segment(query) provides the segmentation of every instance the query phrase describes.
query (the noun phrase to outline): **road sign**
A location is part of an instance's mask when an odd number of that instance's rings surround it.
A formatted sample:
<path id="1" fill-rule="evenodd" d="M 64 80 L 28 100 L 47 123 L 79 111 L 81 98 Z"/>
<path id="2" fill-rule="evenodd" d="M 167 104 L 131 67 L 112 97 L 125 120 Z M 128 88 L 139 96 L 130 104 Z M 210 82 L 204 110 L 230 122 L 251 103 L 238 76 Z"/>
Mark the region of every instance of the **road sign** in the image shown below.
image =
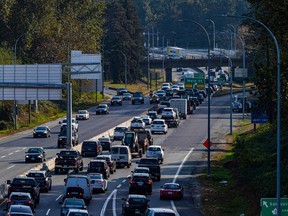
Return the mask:
<path id="1" fill-rule="evenodd" d="M 273 216 L 277 215 L 277 199 L 275 198 L 261 198 L 260 202 L 261 210 L 261 216 Z M 281 216 L 288 215 L 288 198 L 281 198 L 280 200 Z"/>
<path id="2" fill-rule="evenodd" d="M 207 149 L 208 147 L 208 138 L 203 144 Z M 212 147 L 212 143 L 210 139 L 210 147 Z"/>
<path id="3" fill-rule="evenodd" d="M 190 89 L 194 88 L 199 89 L 205 89 L 205 78 L 203 77 L 195 77 L 191 78 L 185 78 L 184 83 L 185 88 Z"/>
<path id="4" fill-rule="evenodd" d="M 254 109 L 252 113 L 251 114 L 251 123 L 256 124 L 258 124 L 267 123 L 269 119 L 269 117 L 266 111 L 264 110 L 258 109 Z"/>

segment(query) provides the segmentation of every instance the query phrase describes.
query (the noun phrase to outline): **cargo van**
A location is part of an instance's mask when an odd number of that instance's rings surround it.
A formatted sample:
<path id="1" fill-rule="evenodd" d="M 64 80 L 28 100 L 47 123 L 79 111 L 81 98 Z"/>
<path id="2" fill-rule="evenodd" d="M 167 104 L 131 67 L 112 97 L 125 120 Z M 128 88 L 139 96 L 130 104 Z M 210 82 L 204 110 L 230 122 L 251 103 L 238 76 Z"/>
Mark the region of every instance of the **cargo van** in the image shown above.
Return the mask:
<path id="1" fill-rule="evenodd" d="M 116 166 L 120 167 L 124 167 L 127 166 L 127 168 L 130 168 L 132 161 L 131 163 L 132 158 L 131 154 L 130 149 L 128 146 L 120 145 L 116 145 L 111 147 L 111 155 L 112 159 L 116 161 Z"/>
<path id="2" fill-rule="evenodd" d="M 102 147 L 101 143 L 97 140 L 84 140 L 82 144 L 81 153 L 81 154 L 84 158 L 85 156 L 87 157 L 91 156 L 92 157 L 97 157 L 97 156 L 102 154 Z"/>

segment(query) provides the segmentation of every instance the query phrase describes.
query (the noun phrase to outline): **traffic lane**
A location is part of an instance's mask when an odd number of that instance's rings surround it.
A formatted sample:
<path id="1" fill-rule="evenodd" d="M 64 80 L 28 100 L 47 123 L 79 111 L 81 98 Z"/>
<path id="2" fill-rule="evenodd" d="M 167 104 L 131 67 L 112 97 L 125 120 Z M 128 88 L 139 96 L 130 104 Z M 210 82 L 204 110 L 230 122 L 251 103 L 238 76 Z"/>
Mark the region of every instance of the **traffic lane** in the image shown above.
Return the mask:
<path id="1" fill-rule="evenodd" d="M 57 121 L 57 125 L 51 128 L 52 133 L 52 137 L 48 138 L 32 138 L 32 130 L 26 131 L 26 134 L 23 134 L 21 138 L 14 140 L 9 138 L 9 141 L 3 143 L 3 139 L 0 148 L 1 150 L 0 155 L 0 168 L 2 171 L 11 166 L 15 165 L 15 170 L 10 170 L 10 172 L 2 176 L 2 182 L 12 178 L 30 169 L 34 166 L 38 165 L 40 163 L 30 164 L 24 164 L 25 154 L 26 149 L 27 151 L 27 147 L 44 147 L 46 152 L 46 156 L 47 160 L 52 158 L 56 156 L 56 153 L 62 149 L 57 149 L 57 143 L 58 135 L 60 130 L 60 126 Z M 127 104 L 121 107 L 113 107 L 113 111 L 109 115 L 105 116 L 92 116 L 91 120 L 85 121 L 79 121 L 79 137 L 80 141 L 91 138 L 131 118 L 135 115 L 138 115 L 146 110 L 150 105 L 147 104 L 143 105 L 131 105 Z M 18 154 L 14 154 L 15 150 Z M 19 167 L 19 165 L 24 165 Z"/>

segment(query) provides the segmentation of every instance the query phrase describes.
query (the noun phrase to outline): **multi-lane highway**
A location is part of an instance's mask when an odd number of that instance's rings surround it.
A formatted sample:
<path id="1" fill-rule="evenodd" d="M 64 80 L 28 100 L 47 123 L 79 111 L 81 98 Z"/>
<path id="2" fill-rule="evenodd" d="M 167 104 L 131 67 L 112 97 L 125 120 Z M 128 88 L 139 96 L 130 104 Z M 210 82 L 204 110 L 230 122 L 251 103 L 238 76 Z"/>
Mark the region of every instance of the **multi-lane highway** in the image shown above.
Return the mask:
<path id="1" fill-rule="evenodd" d="M 154 135 L 154 144 L 162 145 L 165 150 L 165 155 L 164 162 L 161 166 L 162 177 L 160 182 L 154 182 L 152 195 L 148 195 L 151 207 L 163 207 L 172 208 L 178 212 L 180 216 L 202 215 L 200 209 L 200 197 L 198 184 L 196 178 L 197 173 L 206 166 L 206 150 L 202 144 L 207 137 L 207 105 L 205 101 L 203 104 L 199 106 L 194 114 L 189 116 L 187 120 L 181 120 L 180 127 L 173 129 L 169 129 L 168 134 L 164 135 Z M 44 147 L 47 153 L 48 159 L 54 157 L 59 150 L 56 148 L 57 140 L 57 136 L 60 129 L 58 122 L 49 123 L 52 130 L 52 138 L 32 138 L 32 131 L 28 133 L 24 132 L 15 136 L 0 139 L 0 183 L 32 168 L 36 164 L 25 164 L 24 161 L 25 150 L 29 147 L 39 146 Z M 93 199 L 88 207 L 89 213 L 95 216 L 101 215 L 121 215 L 122 199 L 128 197 L 128 192 L 129 182 L 127 177 L 137 164 L 134 162 L 140 159 L 135 159 L 131 168 L 127 168 L 117 169 L 117 172 L 110 176 L 109 180 L 108 191 L 104 194 L 101 193 L 93 195 Z M 123 106 L 110 107 L 110 115 L 95 116 L 94 107 L 90 110 L 90 120 L 84 121 L 79 121 L 79 137 L 81 142 L 85 139 L 91 138 L 129 119 L 142 113 L 151 106 L 147 97 L 144 105 L 133 105 L 128 102 L 124 102 Z M 219 143 L 223 141 L 224 135 L 228 133 L 229 129 L 229 97 L 212 98 L 211 103 L 211 138 L 212 142 Z M 50 215 L 59 215 L 60 211 L 62 196 L 65 174 L 53 174 L 53 183 L 52 190 L 48 193 L 41 193 L 40 203 L 36 209 L 35 215 L 39 216 Z M 184 187 L 184 199 L 180 201 L 159 200 L 159 189 L 164 183 L 173 181 L 181 183 Z M 84 173 L 90 158 L 85 158 L 84 162 L 85 164 Z M 3 210 L 4 204 L 1 207 Z"/>

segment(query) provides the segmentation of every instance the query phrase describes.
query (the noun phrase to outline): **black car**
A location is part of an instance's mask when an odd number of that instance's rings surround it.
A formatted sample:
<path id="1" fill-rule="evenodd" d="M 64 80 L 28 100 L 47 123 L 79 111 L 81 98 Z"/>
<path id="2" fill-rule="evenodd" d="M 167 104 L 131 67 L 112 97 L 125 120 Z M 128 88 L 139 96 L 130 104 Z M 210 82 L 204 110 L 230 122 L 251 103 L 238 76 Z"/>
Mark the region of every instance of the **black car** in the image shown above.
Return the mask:
<path id="1" fill-rule="evenodd" d="M 117 95 L 123 95 L 123 94 L 128 92 L 126 88 L 122 87 L 121 87 L 117 89 Z"/>
<path id="2" fill-rule="evenodd" d="M 26 163 L 31 162 L 42 162 L 46 160 L 46 154 L 43 148 L 41 147 L 31 147 L 33 148 L 29 148 L 28 151 L 25 152 L 26 156 L 25 154 L 25 161 Z"/>
<path id="3" fill-rule="evenodd" d="M 116 161 L 112 159 L 112 156 L 110 155 L 98 155 L 96 158 L 96 159 L 101 160 L 106 160 L 107 163 L 110 169 L 110 173 L 113 174 L 115 171 L 116 173 Z"/>
<path id="4" fill-rule="evenodd" d="M 6 209 L 4 210 L 8 210 L 12 205 L 22 205 L 29 206 L 33 212 L 36 207 L 36 204 L 32 198 L 30 194 L 31 193 L 25 192 L 12 192 L 9 197 L 9 198 L 6 203 Z M 8 215 L 10 215 L 9 213 Z"/>
<path id="5" fill-rule="evenodd" d="M 158 118 L 157 111 L 148 111 L 147 115 L 152 119 L 152 122 L 153 120 Z"/>
<path id="6" fill-rule="evenodd" d="M 106 161 L 106 158 L 105 160 L 93 159 L 89 162 L 87 170 L 87 173 L 98 173 L 102 174 L 105 179 L 108 179 L 110 175 L 110 168 Z"/>
<path id="7" fill-rule="evenodd" d="M 49 127 L 47 126 L 39 126 L 35 128 L 34 127 L 33 134 L 33 138 L 44 137 L 46 138 L 51 137 L 51 131 Z"/>
<path id="8" fill-rule="evenodd" d="M 152 183 L 153 185 L 152 179 L 151 179 L 149 174 L 147 173 L 134 173 L 131 178 L 130 180 L 129 189 L 129 194 L 137 193 L 137 194 L 141 193 L 142 194 L 147 194 L 151 195 L 152 193 Z"/>
<path id="9" fill-rule="evenodd" d="M 67 126 L 63 126 L 61 129 L 61 131 L 58 136 L 57 145 L 58 148 L 62 148 L 66 146 L 67 140 Z M 79 138 L 78 133 L 72 126 L 72 145 L 74 146 L 79 144 Z"/>
<path id="10" fill-rule="evenodd" d="M 132 100 L 132 104 L 134 104 L 139 103 L 144 104 L 144 97 L 142 92 L 135 92 L 133 95 Z"/>
<path id="11" fill-rule="evenodd" d="M 39 185 L 41 190 L 47 192 L 52 189 L 52 178 L 51 174 L 47 171 L 41 170 L 30 170 L 26 176 L 29 177 L 33 177 Z"/>
<path id="12" fill-rule="evenodd" d="M 104 137 L 104 136 L 98 139 L 98 140 L 100 143 L 102 147 L 102 151 L 110 151 L 112 144 L 112 142 L 109 137 Z M 102 152 L 101 153 L 102 155 Z"/>
<path id="13" fill-rule="evenodd" d="M 96 109 L 96 115 L 105 114 L 109 114 L 109 108 L 107 104 L 99 104 Z"/>
<path id="14" fill-rule="evenodd" d="M 149 199 L 147 199 L 145 195 L 140 195 L 132 194 L 134 195 L 129 195 L 127 199 L 123 198 L 121 199 L 125 202 L 122 205 L 122 215 L 124 216 L 141 215 L 145 213 L 145 212 L 149 207 Z"/>
<path id="15" fill-rule="evenodd" d="M 102 154 L 102 147 L 101 143 L 97 140 L 84 140 L 82 144 L 81 151 L 81 155 L 84 157 L 94 156 L 98 156 L 98 155 Z"/>
<path id="16" fill-rule="evenodd" d="M 120 105 L 121 107 L 122 103 L 122 97 L 120 96 L 113 96 L 110 103 L 111 103 L 111 106 L 118 105 Z"/>
<path id="17" fill-rule="evenodd" d="M 87 208 L 83 199 L 75 198 L 65 198 L 64 202 L 60 202 L 60 204 L 62 204 L 61 208 L 60 213 L 61 216 L 66 216 L 69 211 L 69 209 L 87 209 Z"/>

